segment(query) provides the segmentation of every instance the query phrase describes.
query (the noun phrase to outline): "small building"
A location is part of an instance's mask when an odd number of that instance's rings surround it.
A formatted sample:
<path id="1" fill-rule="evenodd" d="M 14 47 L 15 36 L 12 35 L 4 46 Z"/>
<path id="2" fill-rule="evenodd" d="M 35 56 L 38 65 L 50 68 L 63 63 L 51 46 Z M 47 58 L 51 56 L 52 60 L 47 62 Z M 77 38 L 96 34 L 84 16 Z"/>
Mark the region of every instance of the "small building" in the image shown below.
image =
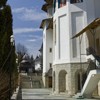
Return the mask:
<path id="1" fill-rule="evenodd" d="M 35 60 L 35 71 L 41 71 L 42 70 L 41 67 L 41 57 L 39 56 L 37 56 Z"/>
<path id="2" fill-rule="evenodd" d="M 30 73 L 28 72 L 33 72 L 34 68 L 32 65 L 28 55 L 26 53 L 23 57 L 19 67 L 19 71 L 21 72 Z"/>
<path id="3" fill-rule="evenodd" d="M 35 62 L 35 71 L 41 73 L 42 73 L 43 67 L 43 42 L 39 50 L 40 54 L 40 55 L 36 57 Z"/>

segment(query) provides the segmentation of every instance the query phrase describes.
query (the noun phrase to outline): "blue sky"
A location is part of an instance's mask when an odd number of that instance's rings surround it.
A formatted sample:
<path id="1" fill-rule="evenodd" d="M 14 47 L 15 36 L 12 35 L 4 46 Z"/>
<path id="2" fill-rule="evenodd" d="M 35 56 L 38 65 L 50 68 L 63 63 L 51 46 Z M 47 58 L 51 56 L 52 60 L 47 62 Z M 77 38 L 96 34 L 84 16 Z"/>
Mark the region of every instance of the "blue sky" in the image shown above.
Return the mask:
<path id="1" fill-rule="evenodd" d="M 38 49 L 39 50 L 40 49 L 42 42 L 42 32 L 44 31 L 39 28 L 41 23 L 42 19 L 46 18 L 46 16 L 45 12 L 42 11 L 41 8 L 44 3 L 44 0 L 8 0 L 8 4 L 10 5 L 12 9 L 13 19 L 13 30 L 15 41 L 16 44 L 20 43 L 26 46 L 28 50 L 28 52 L 34 56 L 34 57 L 38 55 L 39 53 Z"/>

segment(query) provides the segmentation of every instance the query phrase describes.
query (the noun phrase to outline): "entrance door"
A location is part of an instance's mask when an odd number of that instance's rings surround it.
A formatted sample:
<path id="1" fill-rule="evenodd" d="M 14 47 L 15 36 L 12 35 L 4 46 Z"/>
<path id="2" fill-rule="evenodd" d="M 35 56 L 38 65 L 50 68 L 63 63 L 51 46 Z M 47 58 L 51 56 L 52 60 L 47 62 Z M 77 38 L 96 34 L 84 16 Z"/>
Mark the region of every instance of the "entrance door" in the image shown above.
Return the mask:
<path id="1" fill-rule="evenodd" d="M 52 88 L 52 77 L 49 77 L 49 88 Z"/>

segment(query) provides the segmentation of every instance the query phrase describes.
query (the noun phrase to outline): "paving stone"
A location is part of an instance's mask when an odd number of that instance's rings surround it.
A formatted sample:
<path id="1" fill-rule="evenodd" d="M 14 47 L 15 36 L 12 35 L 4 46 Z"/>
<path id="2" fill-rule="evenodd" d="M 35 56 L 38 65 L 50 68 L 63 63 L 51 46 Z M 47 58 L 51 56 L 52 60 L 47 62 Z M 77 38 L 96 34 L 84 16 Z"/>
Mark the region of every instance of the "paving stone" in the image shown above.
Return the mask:
<path id="1" fill-rule="evenodd" d="M 81 99 L 69 98 L 67 95 L 61 94 L 56 95 L 52 94 L 52 90 L 50 89 L 22 89 L 22 100 L 100 100 L 100 99 L 88 99 L 84 98 L 86 99 Z"/>

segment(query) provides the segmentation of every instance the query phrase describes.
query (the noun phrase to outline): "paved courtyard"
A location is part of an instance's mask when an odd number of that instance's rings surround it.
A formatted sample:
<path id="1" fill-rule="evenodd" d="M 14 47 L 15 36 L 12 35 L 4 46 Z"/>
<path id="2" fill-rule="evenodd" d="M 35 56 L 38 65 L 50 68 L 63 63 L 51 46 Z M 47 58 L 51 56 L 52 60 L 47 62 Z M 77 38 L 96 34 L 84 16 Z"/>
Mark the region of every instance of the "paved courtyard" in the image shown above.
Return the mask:
<path id="1" fill-rule="evenodd" d="M 22 73 L 21 78 L 21 84 L 22 82 L 21 86 L 21 90 L 19 94 L 20 94 L 18 100 L 100 100 L 100 99 L 77 99 L 68 97 L 67 95 L 62 93 L 62 94 L 57 95 L 56 93 L 55 96 L 52 92 L 52 89 L 49 89 L 43 88 L 42 84 L 41 79 L 42 77 L 41 76 L 33 75 L 23 75 Z M 37 84 L 36 82 L 41 83 L 41 84 Z"/>
<path id="2" fill-rule="evenodd" d="M 52 94 L 50 89 L 22 89 L 22 99 L 25 100 L 47 100 L 51 99 L 54 100 L 52 99 L 61 100 L 66 100 L 66 96 L 54 95 L 56 96 L 52 95 Z"/>
<path id="3" fill-rule="evenodd" d="M 80 99 L 70 98 L 67 96 L 63 94 L 57 95 L 53 95 L 51 91 L 51 89 L 22 89 L 22 100 L 100 100 L 100 99 Z"/>

